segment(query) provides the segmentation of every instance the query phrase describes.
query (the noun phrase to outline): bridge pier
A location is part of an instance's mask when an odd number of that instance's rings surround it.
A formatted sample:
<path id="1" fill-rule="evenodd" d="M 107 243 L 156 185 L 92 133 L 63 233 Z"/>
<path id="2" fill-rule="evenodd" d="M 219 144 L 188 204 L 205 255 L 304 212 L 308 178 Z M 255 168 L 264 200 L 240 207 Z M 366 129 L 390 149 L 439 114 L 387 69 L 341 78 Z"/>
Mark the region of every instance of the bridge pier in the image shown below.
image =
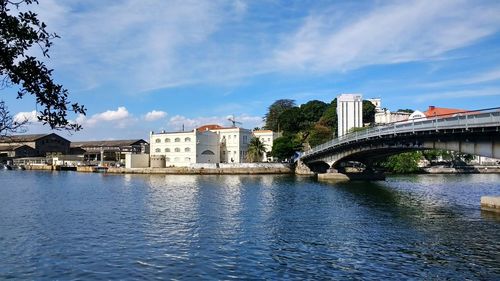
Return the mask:
<path id="1" fill-rule="evenodd" d="M 381 173 L 377 173 L 373 171 L 370 166 L 362 172 L 338 172 L 338 170 L 333 168 L 328 169 L 327 173 L 320 173 L 316 176 L 318 176 L 318 180 L 323 181 L 341 182 L 350 181 L 374 181 L 385 180 L 385 175 Z"/>
<path id="2" fill-rule="evenodd" d="M 298 160 L 296 165 L 295 168 L 295 174 L 298 175 L 315 175 L 315 174 L 302 160 Z"/>
<path id="3" fill-rule="evenodd" d="M 317 175 L 319 181 L 336 182 L 346 182 L 351 180 L 347 175 L 342 173 L 336 172 L 329 172 L 325 173 L 322 173 Z"/>

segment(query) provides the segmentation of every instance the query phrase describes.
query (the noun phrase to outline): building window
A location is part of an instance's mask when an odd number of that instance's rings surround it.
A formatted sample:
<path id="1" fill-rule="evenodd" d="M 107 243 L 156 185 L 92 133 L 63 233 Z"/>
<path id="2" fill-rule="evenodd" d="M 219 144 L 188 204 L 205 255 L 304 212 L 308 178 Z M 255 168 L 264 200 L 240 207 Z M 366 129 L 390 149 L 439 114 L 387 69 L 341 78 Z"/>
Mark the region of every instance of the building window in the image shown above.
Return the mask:
<path id="1" fill-rule="evenodd" d="M 165 152 L 170 152 L 170 148 L 165 148 Z"/>
<path id="2" fill-rule="evenodd" d="M 185 160 L 185 162 L 190 162 L 190 158 L 188 157 L 186 157 Z"/>
<path id="3" fill-rule="evenodd" d="M 238 136 L 234 135 L 234 139 L 238 138 L 236 137 Z"/>
<path id="4" fill-rule="evenodd" d="M 167 161 L 165 162 L 170 162 L 170 158 L 168 157 L 167 156 L 165 160 Z"/>
<path id="5" fill-rule="evenodd" d="M 190 152 L 190 148 L 188 147 L 187 147 L 183 150 L 186 152 Z"/>
<path id="6" fill-rule="evenodd" d="M 160 143 L 161 142 L 161 138 L 160 140 L 159 138 L 155 140 L 156 143 Z"/>
<path id="7" fill-rule="evenodd" d="M 201 153 L 203 155 L 214 155 L 216 154 L 212 151 L 210 150 L 206 150 Z M 223 150 L 223 155 L 225 153 Z"/>
<path id="8" fill-rule="evenodd" d="M 169 137 L 168 139 L 167 137 L 165 140 L 166 143 L 169 143 L 170 141 Z"/>
<path id="9" fill-rule="evenodd" d="M 175 148 L 175 152 L 180 152 L 181 151 L 180 148 Z"/>
<path id="10" fill-rule="evenodd" d="M 175 138 L 174 142 L 175 141 L 176 142 L 180 142 L 180 138 Z"/>
<path id="11" fill-rule="evenodd" d="M 186 137 L 185 140 L 185 142 L 191 142 L 191 138 L 190 137 Z"/>
<path id="12" fill-rule="evenodd" d="M 266 139 L 270 142 L 270 138 Z"/>
<path id="13" fill-rule="evenodd" d="M 175 162 L 179 162 L 179 158 L 177 157 L 175 157 L 174 160 Z"/>
<path id="14" fill-rule="evenodd" d="M 161 150 L 160 148 L 156 148 L 155 151 L 156 152 L 158 153 L 162 151 Z"/>
<path id="15" fill-rule="evenodd" d="M 229 134 L 228 139 L 231 139 L 231 135 L 230 136 Z"/>

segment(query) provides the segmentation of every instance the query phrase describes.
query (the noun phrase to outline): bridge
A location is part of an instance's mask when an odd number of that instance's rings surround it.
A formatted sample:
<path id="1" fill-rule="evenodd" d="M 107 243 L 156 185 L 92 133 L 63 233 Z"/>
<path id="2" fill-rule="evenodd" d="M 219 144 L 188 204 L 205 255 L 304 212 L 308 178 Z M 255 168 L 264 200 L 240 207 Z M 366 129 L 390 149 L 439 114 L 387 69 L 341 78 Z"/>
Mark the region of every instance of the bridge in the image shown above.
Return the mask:
<path id="1" fill-rule="evenodd" d="M 462 112 L 451 115 L 438 116 L 392 123 L 381 126 L 372 127 L 362 131 L 354 132 L 315 147 L 305 152 L 300 156 L 298 165 L 305 165 L 312 171 L 318 173 L 324 173 L 328 171 L 336 171 L 342 162 L 353 161 L 359 162 L 369 167 L 374 163 L 388 156 L 404 152 L 417 150 L 438 149 L 494 158 L 500 158 L 500 108 L 491 108 L 478 110 Z"/>

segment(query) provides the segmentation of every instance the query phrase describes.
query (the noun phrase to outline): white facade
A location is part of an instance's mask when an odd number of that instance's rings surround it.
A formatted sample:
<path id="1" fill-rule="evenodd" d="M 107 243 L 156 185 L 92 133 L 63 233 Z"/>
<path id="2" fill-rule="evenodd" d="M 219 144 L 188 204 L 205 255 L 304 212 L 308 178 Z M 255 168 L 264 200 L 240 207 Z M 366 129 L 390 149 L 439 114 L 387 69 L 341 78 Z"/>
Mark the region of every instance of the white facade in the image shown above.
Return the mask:
<path id="1" fill-rule="evenodd" d="M 425 120 L 426 118 L 425 114 L 420 111 L 417 110 L 415 111 L 409 116 L 408 120 Z"/>
<path id="2" fill-rule="evenodd" d="M 375 123 L 378 124 L 385 124 L 397 122 L 404 121 L 408 120 L 411 114 L 406 112 L 392 112 L 389 110 L 385 109 L 381 109 L 381 110 L 376 112 L 375 115 Z"/>
<path id="3" fill-rule="evenodd" d="M 271 152 L 274 140 L 278 137 L 278 134 L 270 130 L 255 130 L 257 131 L 253 131 L 253 135 L 257 138 L 259 138 L 262 143 L 264 144 L 266 151 L 263 156 L 262 161 L 264 162 L 268 161 L 273 162 L 273 158 L 268 154 Z"/>
<path id="4" fill-rule="evenodd" d="M 129 153 L 125 154 L 125 168 L 146 168 L 150 166 L 150 158 L 149 154 L 136 154 Z"/>
<path id="5" fill-rule="evenodd" d="M 370 102 L 375 106 L 376 111 L 381 109 L 381 99 L 379 98 L 373 98 L 369 99 L 366 99 Z"/>
<path id="6" fill-rule="evenodd" d="M 220 147 L 220 163 L 242 163 L 247 162 L 246 157 L 250 140 L 252 136 L 252 132 L 250 130 L 236 127 L 230 128 L 224 128 L 210 129 L 210 131 L 216 133 L 218 136 L 218 140 Z"/>
<path id="7" fill-rule="evenodd" d="M 174 166 L 188 166 L 194 163 L 219 163 L 219 147 L 217 134 L 209 131 L 199 132 L 196 130 L 185 132 L 172 132 L 150 133 L 150 153 L 152 157 L 163 155 L 165 158 L 165 167 Z"/>
<path id="8" fill-rule="evenodd" d="M 350 129 L 363 126 L 362 117 L 363 117 L 362 108 L 362 94 L 342 94 L 337 97 L 337 105 L 338 127 L 338 138 L 348 133 Z"/>

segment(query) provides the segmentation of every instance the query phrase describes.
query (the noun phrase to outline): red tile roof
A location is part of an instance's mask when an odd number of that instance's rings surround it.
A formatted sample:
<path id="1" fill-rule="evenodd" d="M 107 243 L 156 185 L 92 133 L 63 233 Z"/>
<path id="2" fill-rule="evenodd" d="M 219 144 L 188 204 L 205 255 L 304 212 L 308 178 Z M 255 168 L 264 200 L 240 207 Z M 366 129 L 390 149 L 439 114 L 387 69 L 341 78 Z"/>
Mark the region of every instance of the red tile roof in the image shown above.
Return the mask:
<path id="1" fill-rule="evenodd" d="M 424 112 L 425 116 L 428 117 L 452 115 L 459 113 L 463 113 L 468 111 L 466 110 L 461 109 L 443 108 L 433 106 L 429 106 L 428 110 Z"/>
<path id="2" fill-rule="evenodd" d="M 219 125 L 215 124 L 207 124 L 209 125 L 204 125 L 200 127 L 197 128 L 197 131 L 203 132 L 202 131 L 214 130 L 223 129 L 223 127 Z"/>

